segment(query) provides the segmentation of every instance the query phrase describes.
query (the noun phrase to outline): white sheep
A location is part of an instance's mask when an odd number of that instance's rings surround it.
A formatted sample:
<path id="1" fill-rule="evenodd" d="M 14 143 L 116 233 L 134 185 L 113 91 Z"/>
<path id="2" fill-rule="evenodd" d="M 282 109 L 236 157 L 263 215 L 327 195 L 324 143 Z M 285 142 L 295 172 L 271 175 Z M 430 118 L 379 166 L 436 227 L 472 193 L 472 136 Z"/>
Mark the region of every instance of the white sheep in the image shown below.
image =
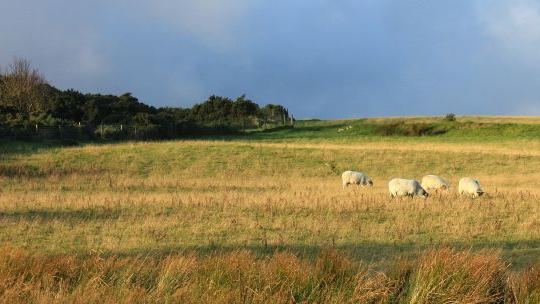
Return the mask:
<path id="1" fill-rule="evenodd" d="M 349 171 L 345 171 L 342 175 L 342 185 L 345 189 L 349 184 L 356 184 L 357 186 L 361 185 L 362 186 L 373 186 L 373 182 L 371 178 L 364 173 L 363 172 Z"/>
<path id="2" fill-rule="evenodd" d="M 422 178 L 421 185 L 426 191 L 435 190 L 433 191 L 446 190 L 449 188 L 449 184 L 447 181 L 440 177 L 435 175 L 427 175 Z"/>
<path id="3" fill-rule="evenodd" d="M 468 177 L 463 177 L 459 182 L 458 190 L 460 195 L 469 195 L 474 198 L 481 196 L 485 193 L 484 192 L 481 186 L 479 181 L 476 179 Z"/>
<path id="4" fill-rule="evenodd" d="M 413 180 L 398 178 L 393 178 L 388 184 L 390 196 L 393 198 L 399 196 L 407 196 L 411 197 L 416 196 L 427 198 L 428 194 L 427 192 L 421 185 L 417 180 Z"/>

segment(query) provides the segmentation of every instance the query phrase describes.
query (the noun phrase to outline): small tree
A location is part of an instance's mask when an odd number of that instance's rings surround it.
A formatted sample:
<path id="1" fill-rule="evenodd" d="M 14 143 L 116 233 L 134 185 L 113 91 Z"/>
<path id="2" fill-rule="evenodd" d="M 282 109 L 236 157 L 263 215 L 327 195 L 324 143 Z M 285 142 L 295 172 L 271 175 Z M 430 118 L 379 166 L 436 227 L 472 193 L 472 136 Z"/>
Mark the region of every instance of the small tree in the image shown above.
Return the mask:
<path id="1" fill-rule="evenodd" d="M 446 114 L 444 119 L 448 121 L 455 121 L 456 119 L 456 115 L 453 113 L 450 113 Z"/>
<path id="2" fill-rule="evenodd" d="M 269 104 L 259 109 L 259 115 L 265 124 L 267 123 L 282 124 L 286 124 L 286 122 L 290 117 L 287 109 L 280 105 L 274 104 Z"/>
<path id="3" fill-rule="evenodd" d="M 45 99 L 44 86 L 46 82 L 43 76 L 36 69 L 32 69 L 29 61 L 19 58 L 15 58 L 13 62 L 8 68 L 5 74 L 0 79 L 0 105 L 12 108 L 21 114 L 27 117 L 35 113 L 44 111 L 45 104 Z"/>
<path id="4" fill-rule="evenodd" d="M 4 77 L 2 73 L 2 68 L 0 65 L 0 106 L 3 106 L 3 100 L 2 96 L 3 88 L 3 77 Z"/>

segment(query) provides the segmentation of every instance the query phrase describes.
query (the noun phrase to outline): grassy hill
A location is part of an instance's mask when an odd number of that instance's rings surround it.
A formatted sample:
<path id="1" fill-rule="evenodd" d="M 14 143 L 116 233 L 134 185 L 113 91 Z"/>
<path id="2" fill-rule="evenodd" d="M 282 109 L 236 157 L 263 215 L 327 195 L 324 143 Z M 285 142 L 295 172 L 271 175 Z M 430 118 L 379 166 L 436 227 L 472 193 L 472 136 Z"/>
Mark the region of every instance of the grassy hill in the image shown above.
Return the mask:
<path id="1" fill-rule="evenodd" d="M 5 248 L 0 255 L 0 277 L 13 278 L 0 282 L 1 294 L 12 292 L 14 300 L 54 299 L 144 299 L 151 301 L 202 301 L 209 289 L 214 291 L 215 301 L 252 302 L 301 300 L 327 302 L 382 299 L 390 303 L 408 303 L 416 296 L 434 304 L 421 283 L 431 280 L 448 280 L 449 285 L 437 285 L 437 292 L 455 300 L 459 293 L 471 295 L 472 290 L 487 290 L 485 295 L 474 294 L 475 299 L 512 299 L 509 294 L 495 295 L 488 290 L 507 290 L 511 281 L 518 299 L 540 299 L 539 277 L 540 242 L 540 118 L 459 117 L 455 123 L 436 118 L 400 118 L 323 121 L 300 121 L 292 128 L 253 131 L 243 136 L 157 142 L 123 142 L 63 147 L 50 143 L 3 142 L 0 146 L 0 240 Z M 448 193 L 433 196 L 426 200 L 390 200 L 386 183 L 391 177 L 420 178 L 426 174 L 440 174 L 454 185 Z M 465 175 L 479 178 L 488 195 L 476 200 L 457 196 L 457 180 Z M 341 188 L 340 173 L 349 169 L 366 171 L 376 183 L 373 188 Z M 432 262 L 462 274 L 459 281 L 426 271 Z M 420 136 L 411 134 L 426 127 L 431 133 Z M 25 285 L 17 285 L 17 275 L 28 278 Z M 370 289 L 374 298 L 361 298 Z M 476 273 L 478 266 L 486 271 Z"/>
<path id="2" fill-rule="evenodd" d="M 324 140 L 338 141 L 349 140 L 370 140 L 389 139 L 410 140 L 409 137 L 414 137 L 413 140 L 446 141 L 480 141 L 485 142 L 506 140 L 529 139 L 540 139 L 540 119 L 519 117 L 512 118 L 482 117 L 457 117 L 456 121 L 448 121 L 440 117 L 410 117 L 408 118 L 378 118 L 347 120 L 334 120 L 330 121 L 312 120 L 298 121 L 293 128 L 283 128 L 261 132 L 257 130 L 251 133 L 251 138 L 256 139 L 285 140 L 283 139 Z"/>

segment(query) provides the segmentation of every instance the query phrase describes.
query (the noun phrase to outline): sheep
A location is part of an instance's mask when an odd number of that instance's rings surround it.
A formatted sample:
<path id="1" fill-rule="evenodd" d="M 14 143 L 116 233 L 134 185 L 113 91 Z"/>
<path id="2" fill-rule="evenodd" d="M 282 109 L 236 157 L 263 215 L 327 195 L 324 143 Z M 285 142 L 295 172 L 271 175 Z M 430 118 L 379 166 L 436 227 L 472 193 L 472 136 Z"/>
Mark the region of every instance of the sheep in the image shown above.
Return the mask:
<path id="1" fill-rule="evenodd" d="M 460 195 L 469 195 L 473 198 L 479 197 L 483 195 L 484 193 L 479 181 L 476 179 L 468 177 L 463 177 L 465 178 L 460 179 L 458 189 Z"/>
<path id="2" fill-rule="evenodd" d="M 442 178 L 438 176 L 434 175 L 427 175 L 422 178 L 421 185 L 425 190 L 429 192 L 431 190 L 437 191 L 442 190 L 446 190 L 449 188 L 449 184 Z"/>
<path id="3" fill-rule="evenodd" d="M 426 199 L 429 195 L 425 189 L 421 185 L 417 180 L 413 180 L 398 178 L 393 178 L 388 184 L 390 195 L 393 198 L 399 196 L 407 196 L 411 197 L 418 196 Z"/>
<path id="4" fill-rule="evenodd" d="M 373 182 L 371 178 L 364 173 L 363 172 L 349 171 L 345 171 L 342 175 L 342 184 L 343 188 L 347 187 L 350 184 L 356 184 L 358 187 L 359 185 L 366 186 L 373 186 Z"/>
<path id="5" fill-rule="evenodd" d="M 353 126 L 349 125 L 349 126 L 342 128 L 340 128 L 336 131 L 341 132 L 346 131 L 352 129 Z"/>

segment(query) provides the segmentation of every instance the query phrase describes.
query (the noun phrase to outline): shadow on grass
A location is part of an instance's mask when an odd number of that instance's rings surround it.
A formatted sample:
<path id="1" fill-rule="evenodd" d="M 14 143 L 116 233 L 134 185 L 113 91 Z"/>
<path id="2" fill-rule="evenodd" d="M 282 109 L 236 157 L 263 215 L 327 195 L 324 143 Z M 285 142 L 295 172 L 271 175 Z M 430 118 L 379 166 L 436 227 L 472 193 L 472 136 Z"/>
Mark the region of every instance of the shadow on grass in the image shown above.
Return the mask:
<path id="1" fill-rule="evenodd" d="M 27 155 L 37 153 L 44 150 L 58 148 L 68 146 L 60 141 L 28 141 L 6 140 L 0 140 L 0 156 L 8 156 L 14 154 L 18 154 Z"/>
<path id="2" fill-rule="evenodd" d="M 26 164 L 0 164 L 0 176 L 10 178 L 41 178 L 47 175 L 39 166 L 30 165 Z"/>
<path id="3" fill-rule="evenodd" d="M 338 245 L 333 246 L 325 245 L 281 245 L 255 246 L 251 245 L 243 246 L 221 246 L 217 245 L 185 246 L 180 245 L 176 246 L 155 248 L 151 249 L 145 248 L 123 251 L 108 251 L 103 253 L 104 256 L 118 256 L 122 257 L 137 256 L 144 256 L 163 257 L 173 254 L 195 254 L 199 256 L 209 256 L 243 250 L 247 250 L 259 258 L 264 258 L 279 252 L 289 252 L 303 258 L 314 259 L 324 251 L 331 249 L 338 250 L 354 260 L 384 268 L 397 258 L 416 258 L 425 251 L 430 249 L 449 248 L 465 251 L 493 250 L 500 251 L 503 258 L 511 263 L 511 268 L 516 270 L 525 268 L 540 263 L 540 239 L 531 241 L 489 242 L 469 243 L 442 243 L 426 244 L 404 243 L 384 243 L 360 241 L 354 244 Z"/>
<path id="4" fill-rule="evenodd" d="M 162 186 L 133 185 L 132 185 L 125 187 L 124 190 L 132 192 L 147 193 L 150 191 L 162 192 L 171 193 L 187 193 L 191 192 L 196 193 L 204 193 L 227 192 L 259 193 L 262 192 L 277 191 L 284 188 L 284 186 L 249 186 L 213 185 L 208 185 L 203 188 L 199 186 L 195 186 L 177 185 L 164 187 Z"/>
<path id="5" fill-rule="evenodd" d="M 58 148 L 91 145 L 110 145 L 133 142 L 161 142 L 201 140 L 216 141 L 227 141 L 244 140 L 249 141 L 272 140 L 285 139 L 306 138 L 313 137 L 317 133 L 325 134 L 328 131 L 336 131 L 337 129 L 349 125 L 344 122 L 335 122 L 335 123 L 315 125 L 283 126 L 279 126 L 274 128 L 248 131 L 244 133 L 218 134 L 213 134 L 186 135 L 168 139 L 135 139 L 115 140 L 111 139 L 107 140 L 52 140 L 34 141 L 30 140 L 26 141 L 20 140 L 0 140 L 0 157 L 6 157 L 12 155 L 28 155 L 37 153 L 45 150 Z M 321 137 L 331 139 L 331 136 Z M 316 135 L 317 138 L 321 136 Z"/>
<path id="6" fill-rule="evenodd" d="M 105 220 L 113 220 L 118 219 L 122 215 L 126 215 L 124 210 L 116 208 L 91 208 L 87 209 L 67 210 L 26 210 L 20 211 L 0 212 L 0 220 L 28 220 L 45 222 L 58 220 L 67 221 L 82 221 Z"/>
<path id="7" fill-rule="evenodd" d="M 382 267 L 387 266 L 388 261 L 393 261 L 398 257 L 415 258 L 425 250 L 446 247 L 472 252 L 485 249 L 499 251 L 504 259 L 512 263 L 512 269 L 521 269 L 540 262 L 540 240 L 490 241 L 451 242 L 435 241 L 430 243 L 397 241 L 393 242 L 376 242 L 359 240 L 346 243 L 335 242 L 321 239 L 320 243 L 315 245 L 303 244 L 275 244 L 275 239 L 271 245 L 261 239 L 259 245 L 250 244 L 242 245 L 221 245 L 219 240 L 210 239 L 206 242 L 196 246 L 182 244 L 182 239 L 178 238 L 177 245 L 159 245 L 159 241 L 151 247 L 145 247 L 123 250 L 110 250 L 103 252 L 103 256 L 118 256 L 123 257 L 144 255 L 142 256 L 164 257 L 171 254 L 195 254 L 201 256 L 208 256 L 242 250 L 246 250 L 261 258 L 273 255 L 277 252 L 289 252 L 304 258 L 314 258 L 326 249 L 335 249 L 356 260 Z M 54 221 L 62 221 L 76 224 L 83 222 L 117 220 L 121 217 L 140 216 L 124 209 L 103 207 L 73 210 L 26 210 L 6 212 L 0 212 L 0 221 L 21 220 L 34 221 L 38 224 Z M 80 247 L 74 251 L 83 255 L 89 253 Z M 39 246 L 33 248 L 39 250 Z"/>
<path id="8" fill-rule="evenodd" d="M 276 139 L 283 139 L 300 138 L 313 137 L 314 133 L 326 134 L 330 131 L 337 132 L 338 129 L 344 127 L 348 125 L 347 123 L 336 123 L 334 124 L 322 125 L 302 126 L 286 127 L 270 129 L 253 132 L 251 132 L 244 137 L 244 139 L 253 140 Z M 326 139 L 331 139 L 333 136 L 327 136 Z"/>

